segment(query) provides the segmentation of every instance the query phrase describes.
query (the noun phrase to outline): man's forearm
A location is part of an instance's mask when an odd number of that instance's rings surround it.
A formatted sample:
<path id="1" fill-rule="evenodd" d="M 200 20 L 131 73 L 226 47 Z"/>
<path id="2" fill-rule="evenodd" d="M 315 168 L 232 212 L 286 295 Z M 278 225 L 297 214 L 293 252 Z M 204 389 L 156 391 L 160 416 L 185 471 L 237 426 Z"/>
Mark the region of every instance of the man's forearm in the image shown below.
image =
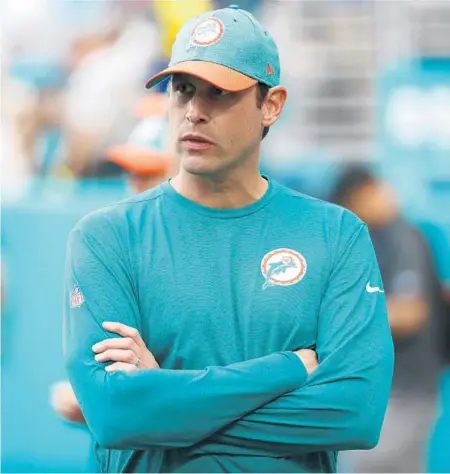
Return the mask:
<path id="1" fill-rule="evenodd" d="M 93 361 L 81 364 L 75 354 L 68 360 L 67 368 L 70 379 L 88 424 L 94 436 L 100 444 L 106 447 L 121 449 L 143 449 L 153 446 L 172 448 L 190 446 L 203 440 L 238 419 L 277 398 L 302 386 L 308 375 L 302 363 L 294 353 L 282 352 L 225 367 L 211 367 L 201 371 L 145 370 L 130 374 L 118 373 L 109 375 Z"/>
<path id="2" fill-rule="evenodd" d="M 198 453 L 217 453 L 289 456 L 301 455 L 312 452 L 371 449 L 376 445 L 383 420 L 385 400 L 387 399 L 388 387 L 380 386 L 378 395 L 372 393 L 370 397 L 366 391 L 358 390 L 358 379 L 355 383 L 337 384 L 333 387 L 307 386 L 280 398 L 244 417 L 211 438 L 198 448 Z M 374 400 L 374 396 L 380 396 L 380 404 Z M 348 389 L 355 389 L 353 396 Z M 343 391 L 340 396 L 340 384 Z"/>
<path id="3" fill-rule="evenodd" d="M 198 449 L 199 453 L 216 453 L 291 456 L 320 451 L 333 451 L 370 449 L 377 444 L 390 392 L 393 364 L 393 353 L 392 344 L 389 334 L 385 331 L 384 338 L 379 338 L 372 348 L 367 347 L 358 360 L 350 359 L 349 364 L 345 363 L 345 346 L 333 356 L 323 361 L 302 387 L 273 401 L 240 419 L 206 441 Z"/>

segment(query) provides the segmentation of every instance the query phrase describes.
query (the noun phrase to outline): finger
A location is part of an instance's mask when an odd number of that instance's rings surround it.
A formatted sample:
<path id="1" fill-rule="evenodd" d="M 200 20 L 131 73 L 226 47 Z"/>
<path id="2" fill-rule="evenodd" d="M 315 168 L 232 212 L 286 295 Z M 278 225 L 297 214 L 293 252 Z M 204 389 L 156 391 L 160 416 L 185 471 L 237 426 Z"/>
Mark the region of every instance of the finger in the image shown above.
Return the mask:
<path id="1" fill-rule="evenodd" d="M 131 373 L 138 370 L 138 369 L 134 364 L 130 364 L 121 362 L 117 362 L 113 364 L 105 367 L 105 370 L 110 373 L 121 371 L 129 373 Z"/>
<path id="2" fill-rule="evenodd" d="M 103 322 L 103 326 L 107 331 L 115 333 L 120 335 L 123 337 L 128 337 L 132 339 L 139 345 L 143 344 L 141 337 L 137 329 L 118 322 Z"/>
<path id="3" fill-rule="evenodd" d="M 138 357 L 133 351 L 127 350 L 115 349 L 111 349 L 96 355 L 95 358 L 97 362 L 105 362 L 109 361 L 118 362 L 123 362 L 133 364 L 137 363 Z"/>
<path id="4" fill-rule="evenodd" d="M 92 350 L 97 353 L 103 352 L 109 349 L 122 349 L 126 350 L 127 349 L 135 352 L 136 354 L 139 350 L 139 347 L 135 341 L 131 338 L 127 337 L 121 338 L 112 338 L 106 339 L 96 344 L 92 348 Z"/>

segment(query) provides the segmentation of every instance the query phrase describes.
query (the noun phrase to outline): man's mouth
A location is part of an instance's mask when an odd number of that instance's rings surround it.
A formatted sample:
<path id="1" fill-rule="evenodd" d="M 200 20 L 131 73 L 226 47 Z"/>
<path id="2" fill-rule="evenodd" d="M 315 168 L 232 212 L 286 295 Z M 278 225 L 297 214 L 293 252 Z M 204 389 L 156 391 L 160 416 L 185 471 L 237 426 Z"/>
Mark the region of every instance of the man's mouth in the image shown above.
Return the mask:
<path id="1" fill-rule="evenodd" d="M 187 133 L 182 136 L 181 141 L 186 148 L 192 150 L 205 150 L 211 147 L 214 143 L 207 137 L 201 134 L 195 133 Z"/>

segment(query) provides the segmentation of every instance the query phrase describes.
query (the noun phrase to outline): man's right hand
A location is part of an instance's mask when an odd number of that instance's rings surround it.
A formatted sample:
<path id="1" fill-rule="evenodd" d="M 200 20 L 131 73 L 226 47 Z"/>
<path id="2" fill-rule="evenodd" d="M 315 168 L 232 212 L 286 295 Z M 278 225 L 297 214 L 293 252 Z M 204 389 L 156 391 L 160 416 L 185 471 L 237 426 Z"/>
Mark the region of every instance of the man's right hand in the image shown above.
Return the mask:
<path id="1" fill-rule="evenodd" d="M 304 365 L 307 371 L 308 375 L 310 375 L 316 370 L 319 365 L 316 352 L 310 349 L 301 349 L 294 352 L 300 359 Z"/>

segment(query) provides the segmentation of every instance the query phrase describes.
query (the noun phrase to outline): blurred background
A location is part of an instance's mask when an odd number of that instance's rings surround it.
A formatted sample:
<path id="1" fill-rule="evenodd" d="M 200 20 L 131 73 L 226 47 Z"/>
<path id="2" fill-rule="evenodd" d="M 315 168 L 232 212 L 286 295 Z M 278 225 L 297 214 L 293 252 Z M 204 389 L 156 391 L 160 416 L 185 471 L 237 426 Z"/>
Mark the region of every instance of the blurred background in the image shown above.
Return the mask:
<path id="1" fill-rule="evenodd" d="M 384 281 L 396 351 L 396 366 L 391 399 L 379 447 L 371 453 L 351 452 L 339 457 L 344 472 L 450 472 L 450 146 L 450 0 L 380 1 L 344 0 L 234 0 L 235 4 L 252 12 L 274 36 L 280 51 L 283 83 L 288 86 L 289 98 L 285 113 L 263 143 L 262 171 L 280 182 L 308 194 L 346 206 L 368 222 Z M 175 33 L 184 22 L 196 14 L 230 4 L 221 0 L 129 1 L 2 0 L 1 163 L 2 236 L 1 444 L 2 472 L 84 472 L 90 469 L 90 435 L 82 425 L 66 420 L 57 383 L 65 378 L 62 357 L 62 279 L 67 235 L 79 218 L 88 212 L 156 184 L 174 169 L 160 163 L 168 157 L 164 139 L 164 85 L 155 94 L 144 91 L 145 79 L 167 63 Z"/>

